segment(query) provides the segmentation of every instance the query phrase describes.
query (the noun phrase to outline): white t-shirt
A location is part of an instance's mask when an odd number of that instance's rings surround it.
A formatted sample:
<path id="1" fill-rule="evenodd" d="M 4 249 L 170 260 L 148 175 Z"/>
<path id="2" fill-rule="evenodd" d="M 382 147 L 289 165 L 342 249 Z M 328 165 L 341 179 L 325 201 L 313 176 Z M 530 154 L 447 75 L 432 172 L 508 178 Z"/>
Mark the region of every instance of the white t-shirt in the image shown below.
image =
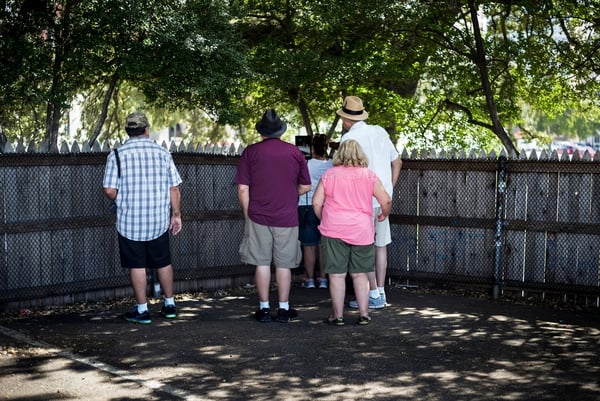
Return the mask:
<path id="1" fill-rule="evenodd" d="M 312 158 L 307 161 L 307 165 L 309 170 L 311 181 L 311 190 L 306 194 L 300 195 L 299 200 L 298 206 L 308 206 L 312 205 L 312 199 L 317 185 L 320 179 L 324 172 L 333 166 L 331 159 L 323 160 L 316 159 Z"/>
<path id="2" fill-rule="evenodd" d="M 385 129 L 377 125 L 369 125 L 362 121 L 357 121 L 350 129 L 350 130 L 341 137 L 340 143 L 350 139 L 356 140 L 362 148 L 368 159 L 368 167 L 375 172 L 377 176 L 381 181 L 388 194 L 392 197 L 393 193 L 392 174 L 391 163 L 399 157 L 399 153 L 394 145 L 390 140 L 389 135 Z M 379 207 L 380 205 L 373 196 L 373 207 Z"/>

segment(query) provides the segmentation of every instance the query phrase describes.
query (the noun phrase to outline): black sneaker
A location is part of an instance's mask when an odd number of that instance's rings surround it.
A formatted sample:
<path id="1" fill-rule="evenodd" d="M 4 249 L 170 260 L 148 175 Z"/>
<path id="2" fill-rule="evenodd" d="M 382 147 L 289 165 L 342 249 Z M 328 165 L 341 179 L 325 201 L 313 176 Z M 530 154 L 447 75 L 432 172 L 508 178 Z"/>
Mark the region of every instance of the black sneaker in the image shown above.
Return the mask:
<path id="1" fill-rule="evenodd" d="M 164 305 L 161 309 L 161 315 L 166 318 L 171 319 L 175 318 L 177 317 L 177 313 L 176 306 L 174 305 Z"/>
<path id="2" fill-rule="evenodd" d="M 343 316 L 341 316 L 337 318 L 328 317 L 325 321 L 327 324 L 335 326 L 343 326 L 345 323 Z"/>
<path id="3" fill-rule="evenodd" d="M 140 314 L 136 307 L 134 307 L 132 311 L 124 314 L 124 319 L 130 322 L 143 324 L 147 324 L 151 323 L 151 319 L 149 311 L 146 311 Z"/>
<path id="4" fill-rule="evenodd" d="M 268 308 L 263 308 L 257 310 L 254 315 L 255 319 L 260 322 L 264 323 L 265 322 L 271 322 L 272 320 L 271 316 L 270 315 L 270 309 Z"/>
<path id="5" fill-rule="evenodd" d="M 283 309 L 279 308 L 278 311 L 276 320 L 277 322 L 286 323 L 290 320 L 295 319 L 298 315 L 296 310 L 294 309 Z"/>

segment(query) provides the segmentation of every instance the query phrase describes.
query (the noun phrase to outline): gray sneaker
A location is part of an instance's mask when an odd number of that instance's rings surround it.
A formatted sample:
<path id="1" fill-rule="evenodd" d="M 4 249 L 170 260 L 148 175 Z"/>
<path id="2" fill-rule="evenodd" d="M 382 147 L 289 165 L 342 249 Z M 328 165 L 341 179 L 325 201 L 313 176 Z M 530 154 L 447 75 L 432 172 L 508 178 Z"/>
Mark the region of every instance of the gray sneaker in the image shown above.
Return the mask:
<path id="1" fill-rule="evenodd" d="M 305 279 L 302 284 L 302 287 L 305 288 L 309 288 L 314 289 L 315 287 L 315 283 L 314 279 L 312 279 L 308 278 L 310 279 Z"/>
<path id="2" fill-rule="evenodd" d="M 369 297 L 369 306 L 368 304 L 369 309 L 380 309 L 385 307 L 385 301 L 384 299 L 381 295 L 377 298 L 375 298 Z M 351 308 L 358 309 L 358 304 L 356 300 L 352 300 L 348 303 Z"/>

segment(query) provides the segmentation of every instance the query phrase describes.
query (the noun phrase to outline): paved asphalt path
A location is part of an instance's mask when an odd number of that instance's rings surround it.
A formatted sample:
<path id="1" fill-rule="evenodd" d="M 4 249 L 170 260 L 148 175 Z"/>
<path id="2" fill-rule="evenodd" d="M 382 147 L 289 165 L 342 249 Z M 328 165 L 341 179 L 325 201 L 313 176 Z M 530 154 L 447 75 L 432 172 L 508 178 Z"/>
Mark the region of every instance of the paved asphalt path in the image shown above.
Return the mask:
<path id="1" fill-rule="evenodd" d="M 39 310 L 24 318 L 5 317 L 0 320 L 0 400 L 72 400 L 101 401 L 124 400 L 275 400 L 282 401 L 417 400 L 440 401 L 468 400 L 595 401 L 600 400 L 600 309 L 562 310 L 545 305 L 530 305 L 486 298 L 465 297 L 401 288 L 388 288 L 388 307 L 372 312 L 373 323 L 368 326 L 352 325 L 358 316 L 355 311 L 346 310 L 346 326 L 330 327 L 323 322 L 329 311 L 328 290 L 294 288 L 290 299 L 301 315 L 291 323 L 257 323 L 250 316 L 257 304 L 256 294 L 248 289 L 178 296 L 179 317 L 172 321 L 158 316 L 159 303 L 152 304 L 153 322 L 149 325 L 138 325 L 126 322 L 119 316 L 130 307 L 124 303 L 81 305 L 52 312 Z"/>

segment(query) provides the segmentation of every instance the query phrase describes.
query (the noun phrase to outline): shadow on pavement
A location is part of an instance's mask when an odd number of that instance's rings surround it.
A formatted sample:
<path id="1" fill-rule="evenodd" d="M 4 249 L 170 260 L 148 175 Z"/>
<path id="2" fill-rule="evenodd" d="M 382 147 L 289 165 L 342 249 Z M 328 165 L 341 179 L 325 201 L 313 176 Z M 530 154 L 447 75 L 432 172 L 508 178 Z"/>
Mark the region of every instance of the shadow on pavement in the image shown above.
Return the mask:
<path id="1" fill-rule="evenodd" d="M 346 326 L 334 327 L 322 323 L 329 311 L 328 290 L 293 288 L 291 298 L 292 306 L 298 309 L 301 319 L 288 323 L 258 323 L 250 317 L 257 305 L 256 295 L 251 293 L 221 293 L 221 297 L 210 297 L 205 294 L 178 298 L 179 317 L 172 321 L 158 316 L 159 303 L 152 305 L 153 321 L 149 326 L 127 323 L 120 316 L 128 307 L 90 309 L 74 313 L 3 320 L 0 324 L 0 399 L 21 400 L 180 400 L 313 400 L 336 401 L 361 400 L 562 400 L 600 400 L 600 313 L 596 311 L 573 311 L 448 295 L 424 294 L 417 291 L 392 288 L 387 292 L 389 307 L 372 312 L 373 324 L 364 327 L 349 324 L 358 318 L 357 312 L 346 309 Z"/>

